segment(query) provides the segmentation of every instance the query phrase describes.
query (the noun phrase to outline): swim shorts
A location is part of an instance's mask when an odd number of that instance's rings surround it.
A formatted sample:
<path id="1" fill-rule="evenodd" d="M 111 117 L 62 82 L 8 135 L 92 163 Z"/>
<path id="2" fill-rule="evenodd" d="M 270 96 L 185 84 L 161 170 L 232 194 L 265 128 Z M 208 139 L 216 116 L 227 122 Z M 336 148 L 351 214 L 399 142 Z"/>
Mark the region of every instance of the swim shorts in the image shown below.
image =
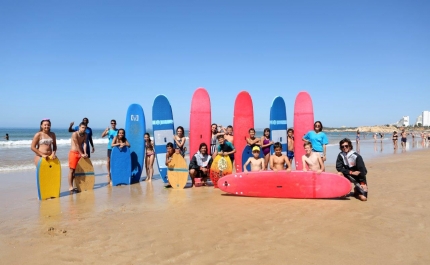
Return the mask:
<path id="1" fill-rule="evenodd" d="M 289 151 L 288 149 L 287 153 L 287 157 L 290 159 L 293 159 L 294 157 L 294 152 L 293 151 Z"/>
<path id="2" fill-rule="evenodd" d="M 69 154 L 69 168 L 74 169 L 76 169 L 76 167 L 78 163 L 81 156 L 80 155 L 78 151 L 70 151 Z"/>
<path id="3" fill-rule="evenodd" d="M 402 136 L 401 141 L 405 143 L 406 143 L 407 139 L 408 138 L 403 138 Z"/>
<path id="4" fill-rule="evenodd" d="M 107 157 L 109 157 L 110 159 L 111 155 L 112 149 L 107 149 Z"/>

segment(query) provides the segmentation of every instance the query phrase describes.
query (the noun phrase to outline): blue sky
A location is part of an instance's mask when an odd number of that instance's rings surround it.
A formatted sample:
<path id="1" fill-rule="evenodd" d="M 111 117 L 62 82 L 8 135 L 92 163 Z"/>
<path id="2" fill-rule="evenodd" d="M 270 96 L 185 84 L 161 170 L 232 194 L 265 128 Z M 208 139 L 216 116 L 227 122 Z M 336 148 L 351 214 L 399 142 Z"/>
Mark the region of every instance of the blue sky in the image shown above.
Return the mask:
<path id="1" fill-rule="evenodd" d="M 132 103 L 142 104 L 149 127 L 153 100 L 159 94 L 165 94 L 173 107 L 175 124 L 188 127 L 191 98 L 196 88 L 205 87 L 211 96 L 213 121 L 226 125 L 232 123 L 234 100 L 239 91 L 246 90 L 251 94 L 254 103 L 255 127 L 260 128 L 268 126 L 271 101 L 277 96 L 283 96 L 287 106 L 288 125 L 292 125 L 295 96 L 301 91 L 308 91 L 313 99 L 315 118 L 330 127 L 384 124 L 397 121 L 404 115 L 410 115 L 413 123 L 422 110 L 430 110 L 430 1 L 223 1 L 0 1 L 0 88 L 2 96 L 0 107 L 0 127 L 37 127 L 42 117 L 50 117 L 54 127 L 67 127 L 71 121 L 79 122 L 85 116 L 89 118 L 91 128 L 105 128 L 113 117 L 123 126 L 127 107 Z"/>

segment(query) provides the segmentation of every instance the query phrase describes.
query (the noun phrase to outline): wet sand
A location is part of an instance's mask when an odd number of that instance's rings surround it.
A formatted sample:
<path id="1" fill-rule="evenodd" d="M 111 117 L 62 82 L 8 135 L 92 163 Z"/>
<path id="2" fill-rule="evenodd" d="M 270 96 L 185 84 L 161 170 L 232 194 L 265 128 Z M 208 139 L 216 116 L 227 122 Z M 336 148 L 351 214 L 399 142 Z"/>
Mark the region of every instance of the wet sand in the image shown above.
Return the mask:
<path id="1" fill-rule="evenodd" d="M 326 200 L 306 200 L 239 197 L 229 196 L 212 187 L 189 188 L 182 190 L 165 189 L 160 179 L 150 183 L 143 182 L 129 186 L 111 187 L 105 185 L 105 174 L 96 175 L 96 190 L 72 195 L 62 192 L 62 198 L 39 202 L 36 197 L 34 172 L 17 172 L 0 174 L 3 183 L 0 194 L 0 256 L 2 264 L 228 264 L 430 264 L 430 212 L 428 187 L 430 183 L 430 165 L 427 161 L 430 154 L 430 148 L 413 152 L 400 153 L 365 161 L 369 172 L 369 199 L 366 203 L 353 198 Z M 334 172 L 334 166 L 328 166 L 327 171 Z M 103 172 L 104 166 L 95 172 Z M 63 180 L 62 191 L 66 187 Z"/>

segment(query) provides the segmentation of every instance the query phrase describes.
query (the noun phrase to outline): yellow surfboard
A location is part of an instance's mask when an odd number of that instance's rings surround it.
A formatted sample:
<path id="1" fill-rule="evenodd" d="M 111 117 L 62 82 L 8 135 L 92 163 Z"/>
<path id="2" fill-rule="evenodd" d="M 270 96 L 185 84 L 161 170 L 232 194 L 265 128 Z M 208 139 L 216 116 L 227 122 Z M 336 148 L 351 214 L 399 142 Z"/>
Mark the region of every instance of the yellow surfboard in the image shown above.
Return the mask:
<path id="1" fill-rule="evenodd" d="M 186 186 L 188 179 L 188 166 L 185 160 L 182 156 L 183 155 L 178 154 L 174 153 L 176 154 L 173 154 L 172 158 L 168 164 L 168 169 L 167 173 L 169 182 L 173 189 L 182 189 Z"/>
<path id="2" fill-rule="evenodd" d="M 57 198 L 60 196 L 61 180 L 61 165 L 59 159 L 57 158 L 53 160 L 51 159 L 46 159 L 41 157 L 38 164 L 36 168 L 36 176 L 38 195 L 39 200 L 43 200 L 51 198 Z"/>
<path id="3" fill-rule="evenodd" d="M 229 156 L 225 156 L 217 155 L 212 163 L 210 171 L 210 178 L 214 186 L 214 188 L 218 188 L 217 184 L 219 179 L 226 175 L 228 175 L 232 173 L 233 166 Z"/>
<path id="4" fill-rule="evenodd" d="M 93 189 L 95 182 L 94 168 L 90 159 L 88 158 L 80 158 L 75 171 L 75 180 L 74 178 L 75 185 L 79 192 Z"/>

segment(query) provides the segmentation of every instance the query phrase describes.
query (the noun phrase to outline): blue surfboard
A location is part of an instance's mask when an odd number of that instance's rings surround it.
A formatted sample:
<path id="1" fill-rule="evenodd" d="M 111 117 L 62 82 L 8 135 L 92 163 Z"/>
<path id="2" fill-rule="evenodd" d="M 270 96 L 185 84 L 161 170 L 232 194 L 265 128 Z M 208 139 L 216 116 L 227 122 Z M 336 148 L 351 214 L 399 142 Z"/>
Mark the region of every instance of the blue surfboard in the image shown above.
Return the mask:
<path id="1" fill-rule="evenodd" d="M 132 171 L 130 149 L 126 146 L 122 148 L 116 146 L 112 148 L 111 159 L 111 167 L 110 165 L 111 171 L 111 177 L 112 185 L 115 186 L 122 184 L 129 185 L 133 182 L 131 182 Z"/>
<path id="2" fill-rule="evenodd" d="M 167 174 L 167 166 L 165 165 L 166 155 L 166 145 L 169 141 L 173 144 L 175 143 L 173 138 L 175 130 L 174 129 L 174 124 L 172 110 L 171 106 L 167 98 L 163 95 L 158 95 L 155 99 L 153 104 L 152 113 L 152 123 L 154 138 L 154 143 L 157 163 L 158 167 L 162 180 L 166 183 L 168 183 Z"/>
<path id="3" fill-rule="evenodd" d="M 145 147 L 144 136 L 146 132 L 145 122 L 145 118 L 144 113 L 142 107 L 138 104 L 131 104 L 128 109 L 127 112 L 125 124 L 126 137 L 130 145 L 131 169 L 131 177 L 130 184 L 139 182 L 142 172 L 144 164 Z"/>
<path id="4" fill-rule="evenodd" d="M 252 147 L 248 145 L 244 148 L 242 155 L 242 172 L 244 169 L 243 165 L 247 162 L 247 160 L 251 157 L 253 157 L 252 151 Z M 264 158 L 263 153 L 260 147 L 260 158 Z M 250 164 L 246 167 L 248 171 L 251 171 L 251 166 Z"/>
<path id="5" fill-rule="evenodd" d="M 287 155 L 287 146 L 288 142 L 287 137 L 287 116 L 285 103 L 282 97 L 277 96 L 273 101 L 270 111 L 270 121 L 271 139 L 274 143 L 279 142 L 282 144 L 282 154 Z M 274 150 L 272 144 L 271 148 L 271 152 L 273 155 Z"/>

